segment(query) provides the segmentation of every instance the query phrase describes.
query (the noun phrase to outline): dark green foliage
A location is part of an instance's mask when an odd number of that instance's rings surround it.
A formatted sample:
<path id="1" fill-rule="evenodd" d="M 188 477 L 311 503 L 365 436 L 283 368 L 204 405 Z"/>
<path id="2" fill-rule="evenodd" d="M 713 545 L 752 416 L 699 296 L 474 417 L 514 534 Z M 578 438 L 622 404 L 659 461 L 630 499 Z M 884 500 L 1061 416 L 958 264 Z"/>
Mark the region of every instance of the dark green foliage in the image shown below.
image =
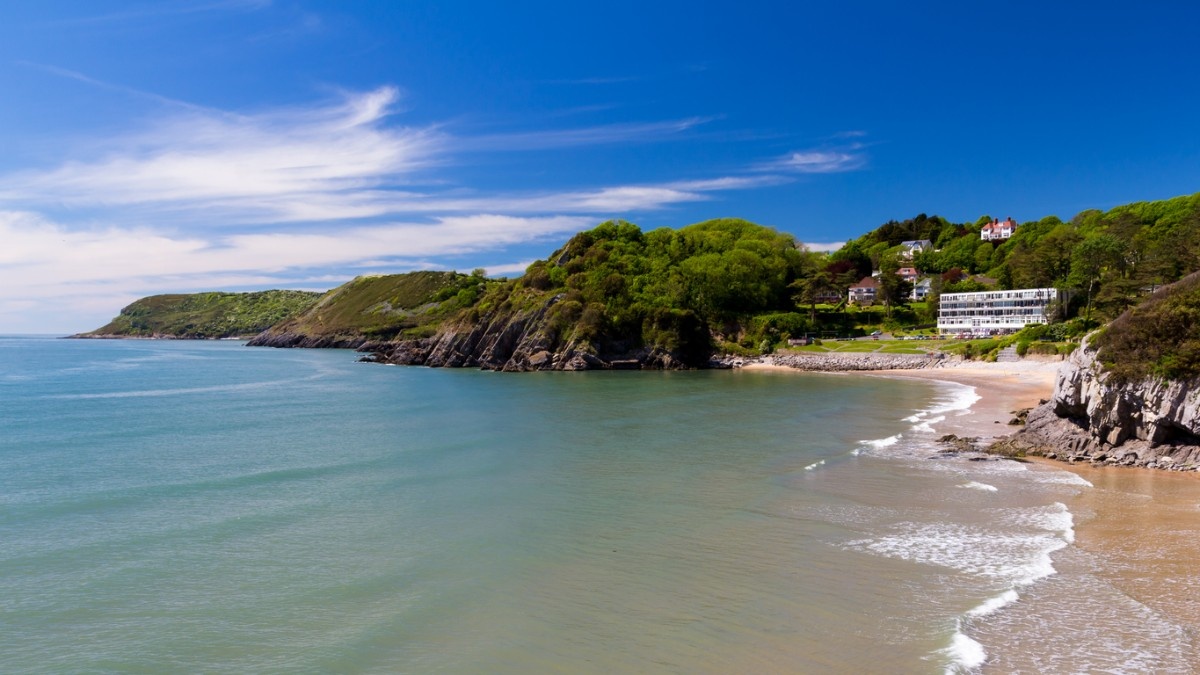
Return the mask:
<path id="1" fill-rule="evenodd" d="M 140 299 L 124 308 L 112 322 L 86 335 L 142 337 L 161 336 L 192 338 L 219 338 L 252 336 L 283 320 L 296 315 L 311 307 L 321 297 L 321 293 L 283 290 L 242 293 L 209 292 L 205 293 L 158 295 Z"/>
<path id="2" fill-rule="evenodd" d="M 699 359 L 711 352 L 711 332 L 727 325 L 740 325 L 752 315 L 775 310 L 791 311 L 794 307 L 792 284 L 805 272 L 816 269 L 791 236 L 738 219 L 717 219 L 676 230 L 662 229 L 644 233 L 633 224 L 613 220 L 576 236 L 547 260 L 532 264 L 519 284 L 535 292 L 567 294 L 552 310 L 552 326 L 560 339 L 585 340 L 602 349 L 607 345 L 660 347 Z"/>
<path id="3" fill-rule="evenodd" d="M 1194 273 L 1177 283 L 1159 290 L 1143 303 L 1127 311 L 1093 338 L 1101 362 L 1117 381 L 1133 381 L 1148 376 L 1155 376 L 1170 380 L 1190 378 L 1200 375 L 1200 273 Z"/>
<path id="4" fill-rule="evenodd" d="M 995 279 L 998 287 L 1006 289 L 1054 287 L 1073 292 L 1075 299 L 1067 308 L 1087 319 L 1112 320 L 1152 290 L 1200 269 L 1200 193 L 1166 200 L 1129 204 L 1106 211 L 1086 210 L 1065 223 L 1054 215 L 1020 224 L 1011 238 L 1002 242 L 982 242 L 979 228 L 991 219 L 987 215 L 972 223 L 953 224 L 938 217 L 921 216 L 901 222 L 891 221 L 854 240 L 829 257 L 833 261 L 853 265 L 861 278 L 868 263 L 878 268 L 896 249 L 890 248 L 903 239 L 932 239 L 936 250 L 916 254 L 911 264 L 925 274 L 936 275 L 959 269 L 967 275 L 985 274 Z M 987 290 L 983 284 L 948 278 L 944 293 Z"/>
<path id="5" fill-rule="evenodd" d="M 747 334 L 744 342 L 757 345 L 765 340 L 773 344 L 783 343 L 786 339 L 803 337 L 810 332 L 810 323 L 808 317 L 802 314 L 793 312 L 777 312 L 755 316 L 751 319 L 747 328 Z"/>

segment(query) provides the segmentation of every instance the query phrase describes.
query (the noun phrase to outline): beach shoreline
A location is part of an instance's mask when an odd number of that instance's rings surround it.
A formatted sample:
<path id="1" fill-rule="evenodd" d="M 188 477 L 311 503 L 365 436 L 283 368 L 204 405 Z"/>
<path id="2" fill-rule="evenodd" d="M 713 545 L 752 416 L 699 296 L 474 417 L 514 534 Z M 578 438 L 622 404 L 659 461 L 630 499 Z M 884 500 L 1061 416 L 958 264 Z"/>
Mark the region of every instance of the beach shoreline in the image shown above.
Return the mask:
<path id="1" fill-rule="evenodd" d="M 1192 627 L 1182 648 L 1200 668 L 1200 569 L 1193 563 L 1200 558 L 1200 474 L 1131 467 L 1099 466 L 1031 457 L 1028 461 L 1037 470 L 1069 471 L 1093 485 L 1081 491 L 1066 505 L 1075 518 L 1075 546 L 1105 562 L 1089 572 L 1177 625 Z M 966 413 L 948 417 L 937 425 L 937 431 L 986 442 L 1015 432 L 1020 427 L 1009 424 L 1017 412 L 1035 406 L 1051 397 L 1059 362 L 1026 361 L 1009 363 L 954 362 L 926 370 L 862 371 L 848 374 L 895 379 L 937 381 L 972 386 L 978 398 Z M 753 363 L 746 368 L 792 370 L 786 366 Z"/>

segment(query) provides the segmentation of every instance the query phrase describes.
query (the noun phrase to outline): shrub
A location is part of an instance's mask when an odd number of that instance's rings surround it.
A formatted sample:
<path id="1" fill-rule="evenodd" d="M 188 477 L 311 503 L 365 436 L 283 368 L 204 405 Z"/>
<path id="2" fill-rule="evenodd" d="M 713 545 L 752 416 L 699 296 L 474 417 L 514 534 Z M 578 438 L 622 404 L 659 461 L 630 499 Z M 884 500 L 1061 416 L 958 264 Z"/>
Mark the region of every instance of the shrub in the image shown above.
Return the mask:
<path id="1" fill-rule="evenodd" d="M 1200 376 L 1200 273 L 1196 273 L 1160 290 L 1143 303 L 1125 312 L 1094 338 L 1099 360 L 1117 381 L 1129 381 L 1151 376 L 1174 380 Z"/>

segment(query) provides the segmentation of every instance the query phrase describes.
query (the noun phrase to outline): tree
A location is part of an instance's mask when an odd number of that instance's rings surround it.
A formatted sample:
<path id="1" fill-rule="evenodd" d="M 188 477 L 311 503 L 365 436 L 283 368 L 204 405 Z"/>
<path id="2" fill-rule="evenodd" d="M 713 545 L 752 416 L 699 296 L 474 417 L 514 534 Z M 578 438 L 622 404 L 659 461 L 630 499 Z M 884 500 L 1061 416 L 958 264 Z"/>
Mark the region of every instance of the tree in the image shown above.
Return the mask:
<path id="1" fill-rule="evenodd" d="M 833 274 L 827 268 L 817 270 L 805 277 L 796 280 L 789 286 L 795 291 L 793 298 L 797 305 L 809 305 L 810 309 L 809 323 L 816 323 L 816 305 L 819 297 L 829 292 L 838 290 L 838 285 Z"/>
<path id="2" fill-rule="evenodd" d="M 893 306 L 903 304 L 908 300 L 908 295 L 911 291 L 911 284 L 897 274 L 901 264 L 897 256 L 887 254 L 880 262 L 880 268 L 878 297 L 884 304 L 887 318 L 891 319 Z"/>
<path id="3" fill-rule="evenodd" d="M 990 242 L 984 242 L 975 249 L 973 264 L 972 269 L 977 273 L 982 273 L 988 271 L 991 265 L 993 246 Z"/>
<path id="4" fill-rule="evenodd" d="M 1075 247 L 1070 259 L 1071 264 L 1068 282 L 1072 286 L 1083 289 L 1087 296 L 1084 319 L 1089 322 L 1094 290 L 1106 274 L 1120 266 L 1125 248 L 1123 242 L 1115 236 L 1107 234 L 1099 234 L 1089 237 Z"/>

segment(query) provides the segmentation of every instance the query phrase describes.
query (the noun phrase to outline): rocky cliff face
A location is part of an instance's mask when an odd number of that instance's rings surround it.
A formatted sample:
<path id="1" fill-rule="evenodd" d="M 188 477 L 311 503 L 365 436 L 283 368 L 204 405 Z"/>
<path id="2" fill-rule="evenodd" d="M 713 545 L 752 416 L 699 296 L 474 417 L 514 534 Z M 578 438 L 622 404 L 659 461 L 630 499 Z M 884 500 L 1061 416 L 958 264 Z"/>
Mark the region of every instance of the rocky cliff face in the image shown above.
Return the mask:
<path id="1" fill-rule="evenodd" d="M 1188 470 L 1200 470 L 1200 380 L 1166 381 L 1154 378 L 1123 384 L 1110 384 L 1094 350 L 1084 343 L 1059 370 L 1052 399 L 1029 413 L 1026 429 L 992 446 L 998 452 L 1021 452 L 1065 460 Z"/>
<path id="2" fill-rule="evenodd" d="M 372 341 L 360 336 L 337 338 L 326 336 L 317 338 L 291 333 L 263 334 L 249 344 L 256 346 L 296 347 L 333 347 L 354 348 L 369 354 L 363 360 L 372 362 L 401 365 L 421 365 L 433 367 L 470 367 L 509 372 L 548 370 L 571 371 L 609 369 L 679 369 L 706 365 L 688 362 L 679 355 L 660 349 L 627 349 L 620 343 L 605 345 L 610 348 L 599 352 L 590 343 L 562 339 L 547 319 L 548 310 L 561 299 L 556 295 L 535 309 L 520 311 L 495 311 L 468 322 L 445 325 L 431 338 Z"/>

